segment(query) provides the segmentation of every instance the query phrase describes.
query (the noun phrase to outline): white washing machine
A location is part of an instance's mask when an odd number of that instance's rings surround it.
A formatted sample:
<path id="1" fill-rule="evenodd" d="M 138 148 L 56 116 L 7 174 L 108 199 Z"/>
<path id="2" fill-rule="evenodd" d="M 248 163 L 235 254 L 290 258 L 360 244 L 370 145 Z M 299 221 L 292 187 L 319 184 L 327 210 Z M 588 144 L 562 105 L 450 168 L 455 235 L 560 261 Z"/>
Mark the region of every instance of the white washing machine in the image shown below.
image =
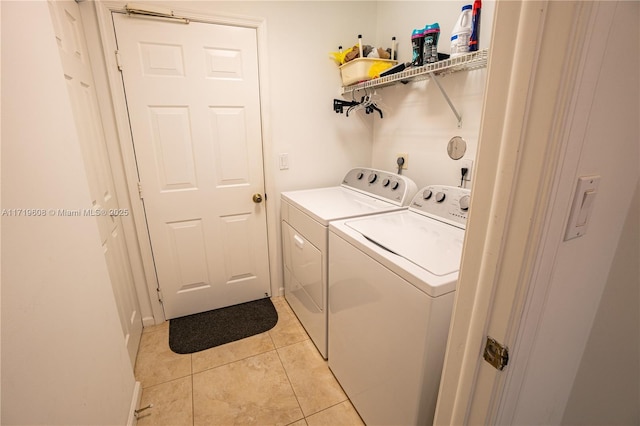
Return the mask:
<path id="1" fill-rule="evenodd" d="M 467 189 L 433 185 L 418 191 L 408 210 L 332 222 L 330 226 L 329 245 L 329 366 L 357 410 L 367 425 L 432 425 L 462 252 L 470 193 Z"/>
<path id="2" fill-rule="evenodd" d="M 344 178 L 340 186 L 285 192 L 281 193 L 281 207 L 285 297 L 321 354 L 326 360 L 327 356 L 327 277 L 328 227 L 329 221 L 406 209 L 417 189 L 416 184 L 405 176 L 379 170 L 366 168 L 357 168 L 349 171 Z"/>

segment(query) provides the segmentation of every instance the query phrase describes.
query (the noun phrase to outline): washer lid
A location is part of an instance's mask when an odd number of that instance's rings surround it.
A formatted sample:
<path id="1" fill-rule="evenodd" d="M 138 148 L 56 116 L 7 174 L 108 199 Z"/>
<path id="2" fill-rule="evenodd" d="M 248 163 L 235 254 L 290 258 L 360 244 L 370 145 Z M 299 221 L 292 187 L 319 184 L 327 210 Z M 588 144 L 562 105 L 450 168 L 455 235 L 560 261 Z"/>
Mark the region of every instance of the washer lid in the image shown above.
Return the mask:
<path id="1" fill-rule="evenodd" d="M 458 272 L 461 259 L 464 235 L 464 231 L 454 226 L 408 211 L 397 213 L 370 217 L 348 221 L 346 225 L 370 241 L 393 253 L 406 259 L 436 276 L 442 276 Z"/>
<path id="2" fill-rule="evenodd" d="M 366 215 L 381 212 L 393 211 L 405 208 L 361 193 L 344 187 L 329 187 L 322 188 L 284 192 L 281 195 L 283 199 L 288 201 L 309 214 L 322 224 L 327 225 L 329 221 L 334 220 Z"/>

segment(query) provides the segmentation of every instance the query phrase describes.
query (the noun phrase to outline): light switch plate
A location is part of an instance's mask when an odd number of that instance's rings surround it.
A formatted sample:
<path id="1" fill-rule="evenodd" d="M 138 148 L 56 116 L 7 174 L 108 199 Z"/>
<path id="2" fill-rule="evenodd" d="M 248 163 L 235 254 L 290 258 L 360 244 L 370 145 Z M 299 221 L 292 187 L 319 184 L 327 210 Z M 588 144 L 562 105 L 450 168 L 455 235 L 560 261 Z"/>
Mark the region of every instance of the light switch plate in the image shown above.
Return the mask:
<path id="1" fill-rule="evenodd" d="M 596 196 L 598 192 L 598 188 L 601 176 L 584 176 L 578 178 L 568 223 L 567 226 L 564 241 L 583 236 L 586 232 Z"/>
<path id="2" fill-rule="evenodd" d="M 280 153 L 278 157 L 278 161 L 279 169 L 282 170 L 288 170 L 289 168 L 289 154 L 287 153 Z"/>

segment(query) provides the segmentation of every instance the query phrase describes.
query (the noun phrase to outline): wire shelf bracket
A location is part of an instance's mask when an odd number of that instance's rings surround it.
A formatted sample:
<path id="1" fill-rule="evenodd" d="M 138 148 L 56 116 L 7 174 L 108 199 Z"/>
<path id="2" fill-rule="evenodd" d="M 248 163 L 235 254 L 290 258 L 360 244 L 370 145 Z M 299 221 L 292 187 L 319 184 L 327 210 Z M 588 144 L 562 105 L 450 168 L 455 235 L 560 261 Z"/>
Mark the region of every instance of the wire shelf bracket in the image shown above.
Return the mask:
<path id="1" fill-rule="evenodd" d="M 441 93 L 445 99 L 457 119 L 457 127 L 460 128 L 462 127 L 462 117 L 453 104 L 443 87 L 434 73 L 429 73 L 430 76 L 439 89 Z"/>

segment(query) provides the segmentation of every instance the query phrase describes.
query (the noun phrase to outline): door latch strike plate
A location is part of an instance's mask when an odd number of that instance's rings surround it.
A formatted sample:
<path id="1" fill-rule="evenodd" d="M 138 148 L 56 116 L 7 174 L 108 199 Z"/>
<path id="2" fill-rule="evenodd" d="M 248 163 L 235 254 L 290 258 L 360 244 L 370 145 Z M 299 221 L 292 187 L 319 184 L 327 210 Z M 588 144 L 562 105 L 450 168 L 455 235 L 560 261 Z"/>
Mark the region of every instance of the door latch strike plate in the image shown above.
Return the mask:
<path id="1" fill-rule="evenodd" d="M 484 350 L 483 358 L 497 370 L 502 371 L 508 363 L 509 359 L 509 354 L 508 347 L 501 344 L 491 337 L 487 336 L 486 344 Z"/>
<path id="2" fill-rule="evenodd" d="M 120 56 L 120 53 L 117 49 L 115 52 L 116 64 L 119 71 L 122 71 L 123 69 Z"/>

